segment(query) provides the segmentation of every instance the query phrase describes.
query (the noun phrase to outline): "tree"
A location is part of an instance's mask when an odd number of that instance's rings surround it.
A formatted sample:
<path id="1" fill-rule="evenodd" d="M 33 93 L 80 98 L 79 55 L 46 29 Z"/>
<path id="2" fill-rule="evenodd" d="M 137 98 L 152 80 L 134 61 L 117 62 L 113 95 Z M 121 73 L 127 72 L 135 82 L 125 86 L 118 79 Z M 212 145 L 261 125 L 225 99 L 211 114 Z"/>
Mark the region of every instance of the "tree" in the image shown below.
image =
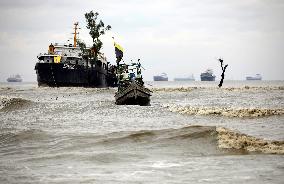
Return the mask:
<path id="1" fill-rule="evenodd" d="M 221 78 L 220 82 L 218 86 L 220 87 L 218 88 L 222 87 L 223 82 L 224 78 L 225 74 L 224 76 L 225 71 L 228 66 L 228 64 L 225 65 L 225 67 L 223 67 L 223 59 L 217 59 L 220 61 L 222 70 Z"/>
<path id="2" fill-rule="evenodd" d="M 98 17 L 99 13 L 91 11 L 89 13 L 85 13 L 85 16 L 87 24 L 87 29 L 89 29 L 89 33 L 92 38 L 93 43 L 92 48 L 92 54 L 94 58 L 94 60 L 97 60 L 97 57 L 100 52 L 101 48 L 102 48 L 103 44 L 99 38 L 100 36 L 105 34 L 105 32 L 111 29 L 111 26 L 109 25 L 105 26 L 105 25 L 102 20 L 98 21 Z"/>
<path id="3" fill-rule="evenodd" d="M 79 55 L 81 55 L 84 60 L 85 58 L 86 64 L 86 68 L 88 68 L 89 59 L 90 55 L 90 50 L 86 48 L 88 47 L 86 46 L 85 42 L 82 41 L 78 39 L 76 41 L 78 46 L 79 46 L 82 53 Z"/>
<path id="4" fill-rule="evenodd" d="M 76 41 L 78 46 L 79 46 L 82 53 L 81 53 L 83 57 L 87 55 L 88 55 L 88 53 L 86 45 L 84 42 L 78 39 Z"/>

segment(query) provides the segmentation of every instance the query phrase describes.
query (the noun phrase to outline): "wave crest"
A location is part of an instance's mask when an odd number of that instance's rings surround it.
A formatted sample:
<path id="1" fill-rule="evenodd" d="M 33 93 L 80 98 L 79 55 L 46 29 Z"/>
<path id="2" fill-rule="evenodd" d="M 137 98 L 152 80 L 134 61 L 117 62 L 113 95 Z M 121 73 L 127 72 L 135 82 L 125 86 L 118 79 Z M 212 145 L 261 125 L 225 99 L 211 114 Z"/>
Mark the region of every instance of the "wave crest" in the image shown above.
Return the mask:
<path id="1" fill-rule="evenodd" d="M 209 86 L 211 87 L 198 86 L 200 87 L 173 87 L 155 88 L 156 87 L 151 88 L 151 91 L 156 92 L 191 92 L 192 90 L 201 89 L 205 89 L 216 90 L 221 91 L 219 90 L 228 91 L 255 91 L 262 90 L 266 91 L 277 90 L 284 90 L 284 86 L 249 86 L 231 87 L 226 87 L 218 88 L 220 87 L 215 87 Z"/>
<path id="2" fill-rule="evenodd" d="M 35 129 L 20 130 L 6 129 L 2 129 L 0 132 L 0 146 L 3 145 L 10 144 L 8 143 L 13 143 L 17 144 L 18 143 L 27 141 L 36 140 L 38 141 L 49 137 L 51 135 L 47 135 L 47 133 L 41 130 Z"/>
<path id="3" fill-rule="evenodd" d="M 284 113 L 284 109 L 269 109 L 249 108 L 237 108 L 217 107 L 193 107 L 187 106 L 169 105 L 165 105 L 163 106 L 167 108 L 172 112 L 177 112 L 181 114 L 196 115 L 217 115 L 231 117 L 242 117 L 240 118 L 247 117 L 259 117 L 277 115 L 283 115 Z"/>
<path id="4" fill-rule="evenodd" d="M 151 88 L 151 91 L 156 92 L 189 92 L 195 89 L 198 89 L 198 87 L 181 87 L 177 88 Z"/>
<path id="5" fill-rule="evenodd" d="M 266 140 L 247 135 L 232 131 L 222 127 L 215 130 L 218 132 L 218 144 L 219 148 L 232 149 L 240 149 L 245 150 L 249 152 L 259 152 L 273 154 L 284 154 L 284 141 L 266 141 Z"/>
<path id="6" fill-rule="evenodd" d="M 166 155 L 168 150 L 171 154 L 179 154 L 179 153 L 191 155 L 211 155 L 246 154 L 251 153 L 284 154 L 284 141 L 270 141 L 240 133 L 234 130 L 230 130 L 222 127 L 208 126 L 188 126 L 175 129 L 147 130 L 134 131 L 114 132 L 104 135 L 90 135 L 92 136 L 72 135 L 64 134 L 64 136 L 60 135 L 54 135 L 47 132 L 36 129 L 22 130 L 3 130 L 0 133 L 0 146 L 10 146 L 14 150 L 13 145 L 21 144 L 21 147 L 31 148 L 31 142 L 38 142 L 33 146 L 41 146 L 41 143 L 51 145 L 50 149 L 59 149 L 67 151 L 83 148 L 87 146 L 97 147 L 106 149 L 121 148 L 126 148 L 135 151 L 145 148 L 149 151 L 153 149 L 153 153 L 159 153 L 165 151 Z"/>
<path id="7" fill-rule="evenodd" d="M 270 141 L 240 133 L 234 130 L 230 130 L 223 127 L 207 126 L 189 126 L 175 129 L 145 130 L 130 132 L 120 132 L 108 134 L 104 139 L 99 138 L 98 144 L 108 144 L 112 145 L 127 144 L 127 145 L 134 144 L 133 147 L 137 144 L 141 145 L 145 145 L 154 149 L 157 147 L 170 147 L 173 149 L 181 149 L 185 152 L 196 155 L 201 154 L 240 154 L 246 154 L 251 152 L 271 154 L 284 154 L 284 141 Z"/>
<path id="8" fill-rule="evenodd" d="M 14 98 L 4 97 L 0 97 L 0 110 L 13 110 L 21 108 L 30 103 L 32 101 L 24 99 L 20 98 Z"/>

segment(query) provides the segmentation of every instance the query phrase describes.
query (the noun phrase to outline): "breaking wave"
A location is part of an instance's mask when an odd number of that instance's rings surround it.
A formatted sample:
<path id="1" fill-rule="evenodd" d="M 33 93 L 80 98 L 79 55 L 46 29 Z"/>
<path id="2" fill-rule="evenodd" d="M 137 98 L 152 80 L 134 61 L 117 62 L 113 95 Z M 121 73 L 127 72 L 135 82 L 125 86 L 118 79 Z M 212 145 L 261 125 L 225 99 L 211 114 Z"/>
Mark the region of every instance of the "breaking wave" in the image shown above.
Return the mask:
<path id="1" fill-rule="evenodd" d="M 284 154 L 284 141 L 271 141 L 258 138 L 244 134 L 221 127 L 209 126 L 189 126 L 175 129 L 149 130 L 144 130 L 131 132 L 118 132 L 109 134 L 102 137 L 96 137 L 95 145 L 111 146 L 109 147 L 125 145 L 134 148 L 138 145 L 139 149 L 146 145 L 147 148 L 156 149 L 165 149 L 164 147 L 177 151 L 182 150 L 183 153 L 190 152 L 187 154 L 196 155 L 204 155 L 241 154 L 246 154 L 251 152 L 273 154 Z"/>
<path id="2" fill-rule="evenodd" d="M 250 90 L 254 91 L 261 90 L 267 91 L 274 90 L 284 90 L 284 86 L 243 86 L 241 87 L 226 87 L 222 88 L 223 90 L 232 91 L 245 91 Z"/>
<path id="3" fill-rule="evenodd" d="M 200 89 L 205 89 L 216 90 L 221 91 L 219 90 L 230 91 L 249 91 L 247 90 L 255 91 L 262 90 L 266 91 L 275 90 L 284 90 L 284 86 L 254 86 L 243 86 L 239 87 L 221 87 L 223 88 L 215 87 L 179 87 L 175 88 L 171 87 L 159 88 L 151 88 L 151 91 L 156 92 L 189 92 L 193 90 Z"/>
<path id="4" fill-rule="evenodd" d="M 110 92 L 116 91 L 116 88 L 109 87 L 103 88 L 93 88 L 77 87 L 62 87 L 58 88 L 46 87 L 40 87 L 37 89 L 42 90 L 46 90 L 46 88 L 47 88 L 51 90 L 63 92 L 65 93 L 66 92 L 71 92 L 82 93 L 86 92 L 89 93 L 87 92 L 96 93 L 107 92 L 112 91 Z"/>
<path id="5" fill-rule="evenodd" d="M 247 117 L 260 117 L 276 115 L 283 115 L 284 113 L 284 109 L 268 109 L 262 108 L 264 109 L 256 108 L 238 108 L 218 107 L 195 107 L 187 106 L 169 105 L 165 105 L 163 106 L 167 108 L 172 112 L 177 112 L 181 114 L 196 115 L 215 115 L 231 117 L 242 117 L 240 118 Z"/>
<path id="6" fill-rule="evenodd" d="M 199 153 L 203 155 L 206 154 L 223 154 L 248 153 L 252 152 L 272 154 L 284 154 L 284 141 L 270 141 L 255 137 L 244 134 L 221 127 L 218 128 L 214 126 L 189 126 L 184 128 L 174 129 L 152 130 L 147 131 L 129 132 L 117 133 L 108 135 L 106 138 L 98 142 L 106 144 L 124 144 L 135 143 L 152 144 L 159 147 L 159 144 L 169 146 L 169 147 L 178 145 L 182 147 L 182 149 L 193 149 L 193 154 Z"/>
<path id="7" fill-rule="evenodd" d="M 154 92 L 189 92 L 195 89 L 198 89 L 198 87 L 181 87 L 177 88 L 151 88 L 150 90 Z"/>
<path id="8" fill-rule="evenodd" d="M 216 129 L 218 133 L 218 142 L 219 148 L 232 149 L 241 149 L 245 150 L 249 152 L 259 152 L 273 154 L 284 154 L 284 141 L 266 141 L 266 140 L 247 135 L 224 128 L 221 127 Z"/>
<path id="9" fill-rule="evenodd" d="M 190 155 L 196 156 L 213 155 L 244 154 L 255 153 L 278 154 L 284 154 L 284 141 L 269 141 L 244 134 L 224 128 L 218 128 L 214 126 L 190 126 L 174 129 L 150 130 L 133 131 L 115 132 L 104 135 L 91 134 L 83 135 L 66 134 L 62 135 L 55 135 L 39 130 L 29 130 L 13 131 L 5 130 L 5 132 L 0 132 L 0 147 L 5 147 L 5 154 L 10 149 L 6 146 L 11 146 L 11 152 L 14 151 L 14 145 L 21 144 L 21 149 L 35 149 L 44 147 L 50 150 L 56 150 L 56 152 L 69 153 L 77 153 L 77 151 L 88 148 L 97 149 L 101 149 L 102 153 L 107 150 L 126 150 L 131 154 L 137 155 L 135 152 L 151 154 Z"/>
<path id="10" fill-rule="evenodd" d="M 20 98 L 1 97 L 0 98 L 0 110 L 14 110 L 19 109 L 31 103 L 31 101 L 29 100 L 24 99 Z"/>

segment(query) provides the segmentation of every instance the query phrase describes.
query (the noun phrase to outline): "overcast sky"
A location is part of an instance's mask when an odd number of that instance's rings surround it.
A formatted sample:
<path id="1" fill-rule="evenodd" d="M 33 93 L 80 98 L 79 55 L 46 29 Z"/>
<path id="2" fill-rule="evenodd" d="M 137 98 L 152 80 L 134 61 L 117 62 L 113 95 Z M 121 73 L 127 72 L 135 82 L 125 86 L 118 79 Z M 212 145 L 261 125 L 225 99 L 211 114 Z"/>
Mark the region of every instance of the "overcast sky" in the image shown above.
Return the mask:
<path id="1" fill-rule="evenodd" d="M 243 80 L 245 76 L 260 73 L 265 80 L 284 80 L 284 0 L 119 0 L 48 0 L 0 0 L 0 7 L 0 65 L 0 81 L 5 81 L 9 75 L 18 73 L 22 75 L 25 81 L 36 81 L 36 74 L 34 68 L 38 54 L 46 52 L 50 43 L 65 43 L 72 37 L 71 33 L 74 22 L 79 21 L 80 27 L 80 38 L 89 44 L 91 40 L 86 29 L 84 14 L 92 10 L 99 12 L 99 19 L 112 26 L 112 30 L 102 38 L 104 44 L 103 51 L 111 63 L 115 64 L 115 55 L 111 37 L 114 36 L 117 41 L 124 49 L 124 59 L 128 61 L 140 58 L 145 69 L 144 74 L 145 80 L 152 80 L 153 75 L 164 72 L 168 74 L 170 81 L 175 77 L 189 76 L 193 73 L 196 79 L 200 81 L 200 73 L 211 67 L 219 80 L 221 72 L 219 64 L 216 58 L 222 57 L 229 66 L 226 72 L 226 79 Z"/>

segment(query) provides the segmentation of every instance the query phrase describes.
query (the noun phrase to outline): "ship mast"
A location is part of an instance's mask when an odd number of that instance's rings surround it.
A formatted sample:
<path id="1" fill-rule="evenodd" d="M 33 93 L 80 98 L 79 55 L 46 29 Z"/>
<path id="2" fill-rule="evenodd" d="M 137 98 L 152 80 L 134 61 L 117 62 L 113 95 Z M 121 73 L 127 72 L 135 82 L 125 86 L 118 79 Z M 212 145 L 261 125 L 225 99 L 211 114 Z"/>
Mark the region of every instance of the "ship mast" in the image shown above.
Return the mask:
<path id="1" fill-rule="evenodd" d="M 78 26 L 78 22 L 74 23 L 75 28 L 74 26 L 74 34 L 73 32 L 74 36 L 74 44 L 73 44 L 75 48 L 77 45 L 77 34 L 79 34 L 77 31 L 78 28 L 79 30 Z"/>

